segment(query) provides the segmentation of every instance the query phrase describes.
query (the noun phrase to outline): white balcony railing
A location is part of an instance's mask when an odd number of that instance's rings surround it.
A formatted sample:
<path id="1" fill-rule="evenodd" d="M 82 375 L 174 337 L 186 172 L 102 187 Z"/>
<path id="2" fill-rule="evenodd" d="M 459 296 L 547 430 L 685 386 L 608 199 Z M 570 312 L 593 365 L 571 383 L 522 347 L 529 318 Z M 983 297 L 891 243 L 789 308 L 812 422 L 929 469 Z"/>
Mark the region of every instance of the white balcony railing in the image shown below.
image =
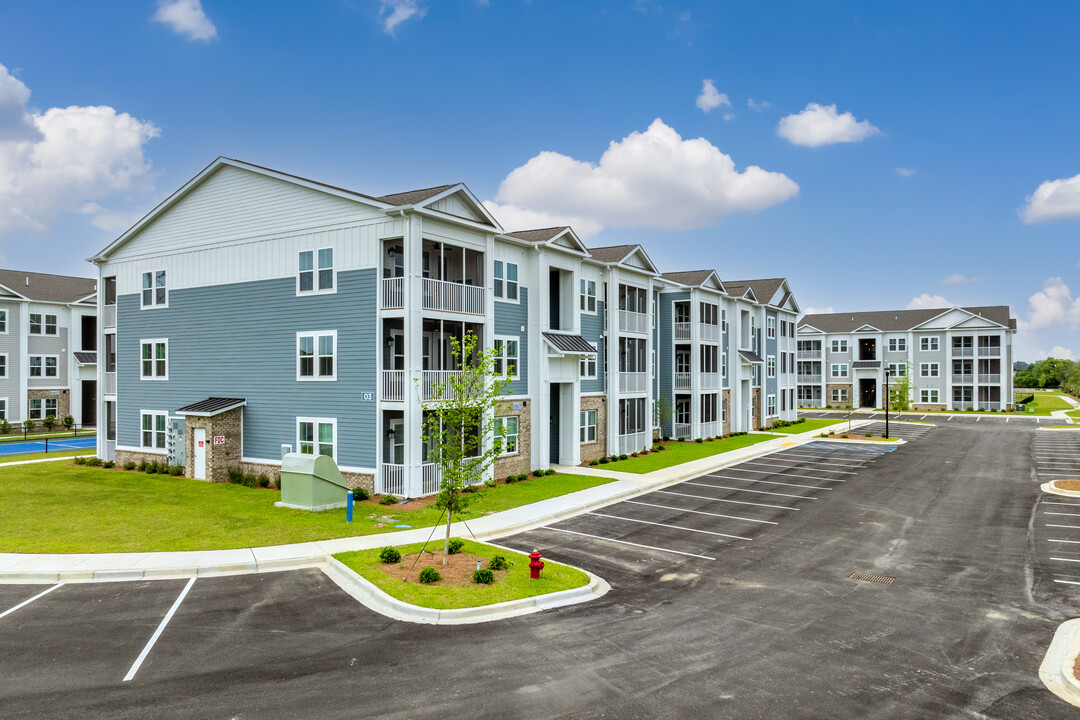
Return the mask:
<path id="1" fill-rule="evenodd" d="M 981 372 L 978 376 L 978 382 L 981 384 L 999 384 L 1001 381 L 1001 374 L 981 374 Z"/>
<path id="2" fill-rule="evenodd" d="M 799 384 L 817 384 L 822 382 L 822 374 L 800 374 L 796 377 Z"/>
<path id="3" fill-rule="evenodd" d="M 688 372 L 676 372 L 674 375 L 674 390 L 690 390 L 692 387 L 692 375 Z"/>
<path id="4" fill-rule="evenodd" d="M 620 392 L 643 392 L 647 390 L 649 380 L 648 373 L 642 372 L 619 372 L 620 382 Z"/>
<path id="5" fill-rule="evenodd" d="M 117 376 L 116 372 L 106 372 L 104 375 L 104 388 L 103 393 L 109 395 L 115 395 L 117 392 Z"/>
<path id="6" fill-rule="evenodd" d="M 678 341 L 681 340 L 689 340 L 691 336 L 691 324 L 688 322 L 675 322 L 673 330 L 674 336 L 674 340 Z"/>
<path id="7" fill-rule="evenodd" d="M 969 384 L 973 383 L 974 379 L 973 374 L 969 373 L 962 374 L 953 374 L 952 379 L 953 384 Z"/>
<path id="8" fill-rule="evenodd" d="M 679 438 L 688 439 L 692 439 L 692 425 L 689 423 L 673 423 L 673 437 L 677 439 Z"/>
<path id="9" fill-rule="evenodd" d="M 822 351 L 819 349 L 815 350 L 797 350 L 797 359 L 806 360 L 821 359 L 822 355 Z"/>
<path id="10" fill-rule="evenodd" d="M 718 325 L 703 323 L 699 323 L 699 336 L 700 340 L 709 341 L 719 341 L 720 337 L 720 326 Z"/>
<path id="11" fill-rule="evenodd" d="M 964 347 L 952 346 L 952 357 L 973 357 L 973 347 Z"/>
<path id="12" fill-rule="evenodd" d="M 718 434 L 720 434 L 720 430 L 718 428 L 718 422 L 714 421 L 701 423 L 699 430 L 699 436 L 703 438 L 714 437 Z"/>
<path id="13" fill-rule="evenodd" d="M 381 305 L 382 309 L 400 309 L 404 308 L 404 277 L 395 277 L 391 278 L 384 278 L 381 283 Z"/>
<path id="14" fill-rule="evenodd" d="M 820 408 L 824 407 L 824 401 L 820 398 L 804 398 L 796 400 L 799 407 L 814 408 Z"/>
<path id="15" fill-rule="evenodd" d="M 1001 403 L 998 401 L 979 401 L 977 406 L 978 410 L 989 411 L 993 410 L 996 411 L 1001 409 Z"/>
<path id="16" fill-rule="evenodd" d="M 447 370 L 428 370 L 422 372 L 421 391 L 421 401 L 436 400 L 436 389 L 443 384 L 447 383 L 452 376 L 459 375 L 461 371 Z M 447 392 L 453 388 L 446 387 Z"/>
<path id="17" fill-rule="evenodd" d="M 648 432 L 635 433 L 622 435 L 618 435 L 618 449 L 620 454 L 626 454 L 640 451 L 646 448 L 651 448 L 652 444 Z"/>
<path id="18" fill-rule="evenodd" d="M 113 305 L 104 305 L 104 311 L 103 328 L 115 328 L 116 326 L 117 309 L 115 304 Z"/>
<path id="19" fill-rule="evenodd" d="M 475 315 L 483 315 L 485 311 L 485 288 L 481 287 L 429 278 L 423 278 L 422 292 L 424 309 L 443 311 Z"/>
<path id="20" fill-rule="evenodd" d="M 401 497 L 405 496 L 405 465 L 383 463 L 380 466 L 379 481 L 375 491 L 379 494 L 389 494 Z"/>
<path id="21" fill-rule="evenodd" d="M 404 401 L 405 375 L 404 370 L 382 370 L 382 377 L 380 398 L 384 401 Z"/>
<path id="22" fill-rule="evenodd" d="M 426 463 L 422 465 L 422 487 L 421 489 L 422 495 L 430 495 L 439 491 L 441 479 L 441 471 L 434 463 Z"/>
<path id="23" fill-rule="evenodd" d="M 619 310 L 619 330 L 625 332 L 648 333 L 648 317 L 646 314 L 623 310 Z"/>
<path id="24" fill-rule="evenodd" d="M 979 356 L 996 357 L 1000 356 L 1000 346 L 992 346 L 988 347 L 978 347 L 979 353 L 978 351 Z"/>
<path id="25" fill-rule="evenodd" d="M 704 372 L 699 374 L 700 387 L 704 389 L 715 389 L 720 387 L 720 374 L 716 372 Z"/>

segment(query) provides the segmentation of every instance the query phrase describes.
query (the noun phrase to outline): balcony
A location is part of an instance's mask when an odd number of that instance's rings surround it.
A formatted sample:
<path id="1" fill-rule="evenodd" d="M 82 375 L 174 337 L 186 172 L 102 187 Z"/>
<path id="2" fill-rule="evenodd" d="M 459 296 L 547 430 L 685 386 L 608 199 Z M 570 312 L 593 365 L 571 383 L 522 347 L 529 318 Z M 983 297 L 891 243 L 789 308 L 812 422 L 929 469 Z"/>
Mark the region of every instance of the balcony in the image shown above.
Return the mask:
<path id="1" fill-rule="evenodd" d="M 648 331 L 648 317 L 646 314 L 623 310 L 619 310 L 619 329 L 623 332 L 630 332 L 646 334 Z"/>
<path id="2" fill-rule="evenodd" d="M 678 341 L 683 340 L 689 340 L 691 337 L 691 324 L 688 322 L 674 322 L 673 334 L 674 340 Z"/>
<path id="3" fill-rule="evenodd" d="M 818 384 L 822 382 L 822 374 L 799 374 L 797 377 L 797 384 Z"/>
<path id="4" fill-rule="evenodd" d="M 674 375 L 674 390 L 690 390 L 692 387 L 692 375 L 688 372 L 676 372 Z"/>
<path id="5" fill-rule="evenodd" d="M 820 360 L 822 357 L 822 352 L 819 348 L 815 350 L 797 350 L 797 359 L 802 360 Z"/>
<path id="6" fill-rule="evenodd" d="M 673 428 L 673 437 L 677 439 L 680 438 L 692 438 L 692 425 L 689 423 L 674 423 Z"/>
<path id="7" fill-rule="evenodd" d="M 703 389 L 715 389 L 720 387 L 720 375 L 716 372 L 704 372 L 699 374 L 700 382 L 700 387 Z"/>
<path id="8" fill-rule="evenodd" d="M 621 435 L 617 436 L 617 446 L 619 454 L 626 454 L 643 450 L 641 449 L 652 448 L 652 443 L 649 433 L 644 432 Z"/>
<path id="9" fill-rule="evenodd" d="M 444 386 L 449 381 L 451 377 L 461 374 L 461 371 L 451 370 L 426 370 L 422 372 L 421 387 L 420 392 L 421 394 L 420 401 L 430 401 L 440 399 L 436 397 L 437 389 Z"/>
<path id="10" fill-rule="evenodd" d="M 104 387 L 103 394 L 110 395 L 115 395 L 117 392 L 117 376 L 116 372 L 106 372 L 104 375 Z"/>
<path id="11" fill-rule="evenodd" d="M 720 341 L 720 326 L 718 325 L 703 323 L 699 323 L 699 336 L 700 340 L 709 341 Z"/>
<path id="12" fill-rule="evenodd" d="M 380 399 L 384 401 L 403 401 L 405 393 L 405 370 L 383 370 L 382 375 L 380 395 Z"/>
<path id="13" fill-rule="evenodd" d="M 979 356 L 984 357 L 1000 357 L 1000 346 L 987 346 L 989 347 L 980 346 L 978 349 Z"/>
<path id="14" fill-rule="evenodd" d="M 404 277 L 393 277 L 391 278 L 384 278 L 381 282 L 381 305 L 382 309 L 404 309 Z"/>
<path id="15" fill-rule="evenodd" d="M 619 372 L 619 387 L 621 392 L 645 392 L 648 386 L 648 373 L 642 372 Z"/>
<path id="16" fill-rule="evenodd" d="M 486 291 L 483 287 L 428 278 L 422 278 L 422 307 L 427 310 L 431 310 L 481 316 L 485 315 Z M 403 309 L 405 305 L 405 278 L 401 277 L 385 278 L 381 281 L 381 308 L 385 310 Z"/>
<path id="17" fill-rule="evenodd" d="M 981 372 L 978 376 L 978 384 L 999 384 L 1001 381 L 1001 374 L 981 374 Z"/>
<path id="18" fill-rule="evenodd" d="M 987 411 L 997 411 L 1001 410 L 1001 402 L 997 401 L 979 401 L 976 406 L 978 410 Z"/>
<path id="19" fill-rule="evenodd" d="M 967 373 L 965 374 L 953 374 L 952 379 L 953 384 L 964 385 L 968 385 L 974 383 L 974 378 L 973 374 Z"/>
<path id="20" fill-rule="evenodd" d="M 797 400 L 798 406 L 802 408 L 824 408 L 824 402 L 822 398 L 802 398 Z"/>
<path id="21" fill-rule="evenodd" d="M 952 357 L 973 357 L 973 347 L 964 347 L 952 346 Z"/>
<path id="22" fill-rule="evenodd" d="M 111 305 L 105 305 L 104 308 L 103 328 L 116 328 L 117 309 L 115 304 Z"/>
<path id="23" fill-rule="evenodd" d="M 421 489 L 422 495 L 430 495 L 439 491 L 441 482 L 441 472 L 437 465 L 433 463 L 424 463 L 422 466 L 422 482 Z"/>

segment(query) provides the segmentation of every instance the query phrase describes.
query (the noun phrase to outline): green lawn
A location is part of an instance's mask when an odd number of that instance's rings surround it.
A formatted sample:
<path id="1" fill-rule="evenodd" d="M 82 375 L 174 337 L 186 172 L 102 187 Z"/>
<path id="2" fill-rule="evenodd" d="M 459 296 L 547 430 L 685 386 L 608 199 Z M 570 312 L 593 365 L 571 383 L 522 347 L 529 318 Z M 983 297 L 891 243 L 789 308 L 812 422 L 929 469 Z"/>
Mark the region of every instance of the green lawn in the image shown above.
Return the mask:
<path id="1" fill-rule="evenodd" d="M 277 491 L 140 473 L 79 466 L 64 461 L 7 467 L 0 470 L 0 552 L 49 553 L 138 552 L 241 548 L 292 543 L 396 531 L 395 524 L 428 527 L 437 524 L 441 511 L 429 505 L 413 511 L 367 503 L 357 503 L 352 525 L 344 522 L 344 509 L 315 513 L 273 507 L 280 495 Z M 607 483 L 611 479 L 570 475 L 555 475 L 497 487 L 476 495 L 462 518 L 468 519 Z"/>
<path id="2" fill-rule="evenodd" d="M 9 455 L 0 455 L 0 464 L 33 460 L 50 459 L 72 457 L 83 455 L 93 455 L 97 452 L 95 448 L 86 448 L 82 449 L 61 451 L 52 451 L 48 453 L 32 453 Z"/>
<path id="3" fill-rule="evenodd" d="M 642 474 L 745 447 L 776 438 L 776 435 L 760 434 L 752 434 L 699 443 L 695 442 L 672 442 L 662 443 L 666 450 L 598 466 L 602 470 L 612 470 L 638 474 Z"/>
<path id="4" fill-rule="evenodd" d="M 808 418 L 801 422 L 791 426 L 776 428 L 769 428 L 770 432 L 786 434 L 796 434 L 815 430 L 842 422 L 840 419 L 830 419 L 824 418 L 820 419 Z"/>
<path id="5" fill-rule="evenodd" d="M 1070 410 L 1073 406 L 1065 400 L 1063 394 L 1057 391 L 1044 391 L 1033 393 L 1035 399 L 1025 407 L 1025 414 L 1033 414 L 1039 416 L 1049 416 L 1053 411 L 1060 410 Z"/>
<path id="6" fill-rule="evenodd" d="M 465 540 L 463 551 L 487 559 L 500 554 L 513 563 L 505 575 L 491 585 L 473 584 L 466 587 L 444 587 L 440 583 L 422 584 L 402 581 L 383 572 L 378 549 L 338 554 L 334 557 L 391 596 L 408 603 L 426 608 L 445 609 L 475 607 L 535 596 L 585 586 L 589 581 L 588 575 L 582 571 L 546 560 L 539 580 L 529 579 L 528 557 L 522 554 L 485 544 Z M 397 548 L 403 556 L 418 552 L 422 546 L 418 543 Z M 419 562 L 415 567 L 417 576 L 426 563 L 440 569 L 441 557 L 438 552 L 431 563 Z M 436 548 L 441 552 L 442 543 L 435 543 Z"/>

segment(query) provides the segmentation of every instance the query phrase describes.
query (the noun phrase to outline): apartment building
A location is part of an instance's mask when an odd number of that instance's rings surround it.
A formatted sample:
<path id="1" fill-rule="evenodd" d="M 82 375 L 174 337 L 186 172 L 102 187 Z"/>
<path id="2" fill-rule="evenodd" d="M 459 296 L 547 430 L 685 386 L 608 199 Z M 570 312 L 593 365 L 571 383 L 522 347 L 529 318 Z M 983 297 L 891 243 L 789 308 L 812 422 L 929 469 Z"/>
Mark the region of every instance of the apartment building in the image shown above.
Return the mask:
<path id="1" fill-rule="evenodd" d="M 99 370 L 103 389 L 99 411 L 107 421 L 97 449 L 103 457 L 124 460 L 155 456 L 183 466 L 189 478 L 222 479 L 230 467 L 274 475 L 284 449 L 332 455 L 348 479 L 378 492 L 414 497 L 436 492 L 440 479 L 421 438 L 424 408 L 437 385 L 457 370 L 450 343 L 470 331 L 499 353 L 498 369 L 511 379 L 496 417 L 506 430 L 507 448 L 493 470 L 500 476 L 642 449 L 662 433 L 655 409 L 660 396 L 682 403 L 681 423 L 696 437 L 764 426 L 778 418 L 795 418 L 794 334 L 798 308 L 783 279 L 722 284 L 714 272 L 702 280 L 661 275 L 641 245 L 588 248 L 569 226 L 507 233 L 463 183 L 381 196 L 366 195 L 235 160 L 219 158 L 93 259 L 100 273 L 101 340 L 110 358 Z M 697 379 L 676 394 L 676 377 L 658 372 L 658 358 L 673 365 L 677 349 L 692 352 Z M 664 320 L 676 306 L 700 318 L 688 338 L 676 338 Z"/>
<path id="2" fill-rule="evenodd" d="M 26 419 L 40 421 L 49 415 L 59 420 L 70 414 L 80 426 L 95 426 L 97 395 L 96 343 L 98 338 L 97 317 L 96 280 L 84 278 L 0 269 L 0 417 L 15 425 Z"/>
<path id="3" fill-rule="evenodd" d="M 1008 306 L 991 306 L 805 315 L 798 325 L 797 365 L 798 403 L 805 407 L 883 407 L 885 373 L 889 370 L 892 383 L 910 373 L 911 405 L 916 410 L 1010 410 L 1013 404 L 1012 365 L 1012 339 L 1017 326 Z"/>

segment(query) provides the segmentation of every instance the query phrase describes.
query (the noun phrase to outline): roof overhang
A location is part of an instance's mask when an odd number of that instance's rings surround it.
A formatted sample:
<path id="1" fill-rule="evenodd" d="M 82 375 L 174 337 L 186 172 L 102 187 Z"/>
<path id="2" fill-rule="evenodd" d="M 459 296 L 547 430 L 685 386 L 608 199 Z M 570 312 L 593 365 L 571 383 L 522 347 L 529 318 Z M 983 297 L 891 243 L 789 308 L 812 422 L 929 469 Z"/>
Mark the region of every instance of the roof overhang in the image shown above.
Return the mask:
<path id="1" fill-rule="evenodd" d="M 554 350 L 556 356 L 593 356 L 597 355 L 597 349 L 580 335 L 566 333 L 542 332 L 544 339 L 549 348 Z"/>
<path id="2" fill-rule="evenodd" d="M 764 360 L 760 356 L 753 352 L 748 350 L 739 350 L 738 352 L 742 360 L 746 364 L 763 364 Z"/>
<path id="3" fill-rule="evenodd" d="M 246 405 L 246 399 L 238 398 L 223 398 L 211 397 L 175 410 L 175 414 L 183 416 L 202 417 L 211 417 Z"/>

